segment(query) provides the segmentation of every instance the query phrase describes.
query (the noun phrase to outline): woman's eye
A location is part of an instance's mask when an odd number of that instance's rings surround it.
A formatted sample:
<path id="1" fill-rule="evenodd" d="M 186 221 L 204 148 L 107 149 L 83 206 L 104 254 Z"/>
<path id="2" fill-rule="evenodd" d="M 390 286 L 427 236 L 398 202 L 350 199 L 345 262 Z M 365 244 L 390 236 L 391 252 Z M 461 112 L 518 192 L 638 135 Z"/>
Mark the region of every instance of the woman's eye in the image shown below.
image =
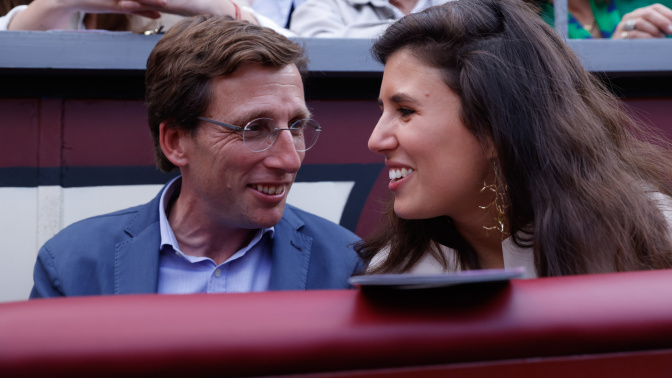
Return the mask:
<path id="1" fill-rule="evenodd" d="M 409 116 L 414 113 L 414 110 L 413 110 L 406 108 L 399 108 L 398 111 L 401 115 L 402 117 L 406 117 Z"/>

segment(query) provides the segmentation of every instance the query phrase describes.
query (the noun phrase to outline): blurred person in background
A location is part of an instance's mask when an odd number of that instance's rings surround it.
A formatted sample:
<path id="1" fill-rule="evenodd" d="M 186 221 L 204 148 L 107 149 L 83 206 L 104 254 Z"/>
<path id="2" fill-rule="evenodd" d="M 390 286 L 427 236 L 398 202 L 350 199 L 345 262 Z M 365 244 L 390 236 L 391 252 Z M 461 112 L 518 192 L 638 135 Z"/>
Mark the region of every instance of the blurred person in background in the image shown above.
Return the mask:
<path id="1" fill-rule="evenodd" d="M 290 19 L 292 13 L 297 7 L 307 0 L 249 0 L 253 9 L 259 14 L 261 14 L 271 19 L 278 25 L 289 29 Z"/>
<path id="2" fill-rule="evenodd" d="M 271 28 L 284 35 L 292 35 L 287 30 L 277 25 L 271 20 L 255 12 L 245 0 L 66 0 L 34 0 L 14 7 L 4 16 L 0 18 L 0 30 L 88 30 L 95 29 L 115 31 L 131 31 L 137 33 L 153 33 L 164 31 L 185 17 L 202 14 L 227 15 L 239 20 L 245 20 L 251 23 Z"/>
<path id="3" fill-rule="evenodd" d="M 672 0 L 568 0 L 568 37 L 574 39 L 604 38 L 621 39 L 665 38 L 672 35 Z M 531 0 L 539 6 L 542 17 L 549 25 L 554 26 L 555 22 L 553 4 L 552 0 Z"/>
<path id="4" fill-rule="evenodd" d="M 307 0 L 293 12 L 290 24 L 291 31 L 302 37 L 343 38 L 373 38 L 378 36 L 390 25 L 398 19 L 413 12 L 418 12 L 435 5 L 442 4 L 450 0 Z"/>

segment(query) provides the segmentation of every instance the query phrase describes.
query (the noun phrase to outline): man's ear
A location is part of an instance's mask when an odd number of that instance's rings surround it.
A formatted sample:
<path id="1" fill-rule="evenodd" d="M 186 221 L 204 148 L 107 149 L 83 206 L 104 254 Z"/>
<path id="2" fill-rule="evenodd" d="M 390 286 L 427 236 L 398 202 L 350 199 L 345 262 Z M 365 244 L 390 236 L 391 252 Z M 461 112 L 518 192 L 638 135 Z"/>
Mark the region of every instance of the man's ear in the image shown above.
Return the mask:
<path id="1" fill-rule="evenodd" d="M 162 121 L 159 126 L 159 143 L 162 150 L 167 159 L 173 163 L 176 167 L 184 167 L 188 162 L 187 155 L 185 150 L 186 144 L 191 137 L 189 131 L 179 128 L 171 128 L 168 121 Z"/>

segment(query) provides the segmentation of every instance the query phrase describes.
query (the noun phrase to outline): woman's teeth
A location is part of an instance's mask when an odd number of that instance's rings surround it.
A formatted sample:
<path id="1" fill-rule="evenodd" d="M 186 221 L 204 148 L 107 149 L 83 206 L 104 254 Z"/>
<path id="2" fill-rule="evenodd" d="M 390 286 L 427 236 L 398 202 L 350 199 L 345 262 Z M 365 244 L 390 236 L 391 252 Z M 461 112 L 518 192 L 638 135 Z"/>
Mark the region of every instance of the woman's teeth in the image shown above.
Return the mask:
<path id="1" fill-rule="evenodd" d="M 284 190 L 284 185 L 276 186 L 275 186 L 253 185 L 253 188 L 257 190 L 266 194 L 274 195 L 275 194 L 281 194 Z"/>
<path id="2" fill-rule="evenodd" d="M 405 177 L 414 172 L 412 171 L 415 171 L 411 168 L 403 168 L 401 169 L 390 169 L 389 172 L 389 179 L 392 180 L 397 180 Z"/>

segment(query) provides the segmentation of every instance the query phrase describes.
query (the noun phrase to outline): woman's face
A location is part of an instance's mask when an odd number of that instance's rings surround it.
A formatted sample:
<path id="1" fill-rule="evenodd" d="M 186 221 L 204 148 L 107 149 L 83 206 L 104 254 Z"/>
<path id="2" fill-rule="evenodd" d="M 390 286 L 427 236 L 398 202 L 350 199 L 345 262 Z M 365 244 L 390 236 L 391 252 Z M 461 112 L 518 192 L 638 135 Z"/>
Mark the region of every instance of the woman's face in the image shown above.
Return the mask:
<path id="1" fill-rule="evenodd" d="M 401 50 L 392 55 L 386 63 L 379 99 L 382 114 L 368 142 L 369 149 L 384 156 L 390 175 L 389 188 L 395 196 L 394 209 L 397 215 L 405 219 L 424 219 L 446 215 L 452 217 L 456 224 L 466 222 L 481 226 L 486 218 L 483 210 L 478 207 L 487 205 L 494 199 L 491 191 L 480 192 L 485 179 L 489 183 L 494 182 L 494 175 L 483 148 L 471 132 L 466 129 L 460 120 L 461 104 L 460 99 L 444 82 L 438 69 L 426 65 L 417 59 L 407 50 Z"/>

